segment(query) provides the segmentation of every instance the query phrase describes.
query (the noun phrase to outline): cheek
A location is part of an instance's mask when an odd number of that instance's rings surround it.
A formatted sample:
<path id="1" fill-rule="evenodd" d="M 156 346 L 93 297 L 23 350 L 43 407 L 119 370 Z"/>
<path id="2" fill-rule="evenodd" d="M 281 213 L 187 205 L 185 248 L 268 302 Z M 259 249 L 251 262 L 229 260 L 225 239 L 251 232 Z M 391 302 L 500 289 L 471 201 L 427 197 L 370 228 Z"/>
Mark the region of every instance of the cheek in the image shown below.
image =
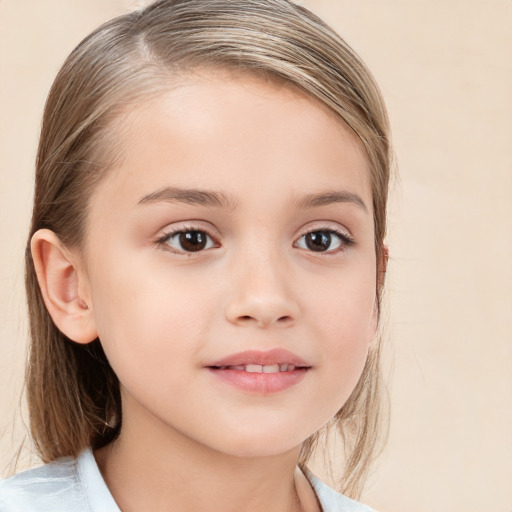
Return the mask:
<path id="1" fill-rule="evenodd" d="M 358 268 L 341 271 L 335 277 L 325 281 L 323 287 L 317 287 L 314 294 L 310 294 L 308 307 L 318 320 L 317 326 L 324 331 L 326 340 L 336 338 L 350 344 L 351 340 L 357 344 L 364 338 L 368 343 L 372 339 L 376 308 L 376 281 L 374 268 L 371 264 L 363 265 Z"/>
<path id="2" fill-rule="evenodd" d="M 328 374 L 334 386 L 346 393 L 350 394 L 362 371 L 367 357 L 369 348 L 375 336 L 376 317 L 375 279 L 369 271 L 342 276 L 329 288 L 329 292 L 313 299 L 315 306 L 313 313 L 320 320 L 315 324 L 318 331 L 316 338 L 322 343 L 321 358 L 323 365 L 330 369 Z"/>
<path id="3" fill-rule="evenodd" d="M 161 272 L 154 272 L 154 265 L 149 267 L 138 262 L 131 265 L 129 271 L 125 268 L 104 264 L 103 270 L 94 276 L 92 290 L 92 300 L 99 337 L 112 365 L 121 364 L 129 365 L 134 360 L 139 368 L 152 366 L 181 357 L 183 353 L 194 348 L 188 341 L 192 338 L 201 339 L 201 333 L 206 332 L 207 312 L 212 310 L 212 298 L 207 294 L 198 293 L 198 283 L 190 281 L 190 278 L 165 269 Z"/>

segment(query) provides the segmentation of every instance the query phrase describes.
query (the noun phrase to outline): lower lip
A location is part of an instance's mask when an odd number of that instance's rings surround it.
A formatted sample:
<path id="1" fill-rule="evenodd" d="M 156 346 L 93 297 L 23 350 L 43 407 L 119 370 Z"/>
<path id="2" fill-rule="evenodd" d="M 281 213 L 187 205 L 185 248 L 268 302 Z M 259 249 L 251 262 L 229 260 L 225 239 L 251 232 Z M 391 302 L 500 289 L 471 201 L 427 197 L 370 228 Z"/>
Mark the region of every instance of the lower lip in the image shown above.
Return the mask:
<path id="1" fill-rule="evenodd" d="M 303 379 L 309 368 L 297 368 L 293 371 L 270 373 L 253 373 L 240 370 L 236 370 L 212 368 L 207 369 L 220 380 L 237 388 L 250 393 L 263 395 L 281 392 L 297 384 Z"/>

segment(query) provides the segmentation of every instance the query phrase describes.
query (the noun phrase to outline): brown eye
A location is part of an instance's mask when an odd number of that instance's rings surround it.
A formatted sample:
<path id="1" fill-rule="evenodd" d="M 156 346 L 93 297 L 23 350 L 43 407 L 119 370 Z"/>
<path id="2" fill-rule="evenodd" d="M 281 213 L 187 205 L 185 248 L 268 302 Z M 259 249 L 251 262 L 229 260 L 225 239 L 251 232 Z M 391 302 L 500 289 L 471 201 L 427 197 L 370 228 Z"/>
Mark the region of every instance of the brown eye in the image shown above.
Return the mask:
<path id="1" fill-rule="evenodd" d="M 317 252 L 323 252 L 328 250 L 331 248 L 332 240 L 332 233 L 325 231 L 318 231 L 306 234 L 305 236 L 305 243 L 308 249 Z"/>
<path id="2" fill-rule="evenodd" d="M 165 239 L 165 243 L 177 252 L 198 252 L 215 246 L 215 245 L 211 237 L 203 231 L 197 230 L 189 230 L 185 231 L 181 231 L 169 234 Z"/>
<path id="3" fill-rule="evenodd" d="M 332 230 L 317 230 L 307 233 L 299 238 L 295 245 L 300 248 L 315 252 L 337 252 L 340 248 L 343 249 L 343 246 L 347 247 L 353 245 L 353 240 L 346 235 L 337 232 Z"/>

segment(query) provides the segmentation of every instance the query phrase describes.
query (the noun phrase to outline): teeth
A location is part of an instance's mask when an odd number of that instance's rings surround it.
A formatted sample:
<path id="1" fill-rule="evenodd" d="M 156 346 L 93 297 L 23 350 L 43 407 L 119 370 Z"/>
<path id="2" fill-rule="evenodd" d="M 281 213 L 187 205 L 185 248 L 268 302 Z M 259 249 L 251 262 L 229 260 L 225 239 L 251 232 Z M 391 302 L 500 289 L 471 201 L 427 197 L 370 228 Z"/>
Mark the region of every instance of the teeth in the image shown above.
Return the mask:
<path id="1" fill-rule="evenodd" d="M 263 366 L 261 365 L 254 364 L 250 364 L 245 366 L 245 371 L 251 373 L 262 373 L 263 371 Z"/>
<path id="2" fill-rule="evenodd" d="M 219 369 L 223 370 L 227 369 L 239 371 L 245 371 L 251 373 L 269 373 L 290 372 L 294 371 L 296 367 L 291 364 L 280 364 L 268 365 L 250 364 L 245 365 L 225 366 L 219 367 Z"/>

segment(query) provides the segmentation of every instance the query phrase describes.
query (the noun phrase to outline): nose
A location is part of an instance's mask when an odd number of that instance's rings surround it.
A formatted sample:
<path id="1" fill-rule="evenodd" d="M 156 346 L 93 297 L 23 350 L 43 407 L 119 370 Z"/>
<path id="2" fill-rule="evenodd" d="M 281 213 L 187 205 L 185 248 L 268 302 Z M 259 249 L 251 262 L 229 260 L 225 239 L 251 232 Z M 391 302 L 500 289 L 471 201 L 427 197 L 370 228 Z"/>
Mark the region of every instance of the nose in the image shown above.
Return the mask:
<path id="1" fill-rule="evenodd" d="M 300 308 L 291 288 L 291 278 L 285 262 L 279 261 L 277 257 L 251 256 L 245 254 L 232 270 L 231 275 L 231 294 L 226 306 L 226 317 L 229 322 L 239 326 L 254 326 L 260 328 L 276 327 L 281 328 L 292 327 L 297 321 L 300 314 Z"/>

